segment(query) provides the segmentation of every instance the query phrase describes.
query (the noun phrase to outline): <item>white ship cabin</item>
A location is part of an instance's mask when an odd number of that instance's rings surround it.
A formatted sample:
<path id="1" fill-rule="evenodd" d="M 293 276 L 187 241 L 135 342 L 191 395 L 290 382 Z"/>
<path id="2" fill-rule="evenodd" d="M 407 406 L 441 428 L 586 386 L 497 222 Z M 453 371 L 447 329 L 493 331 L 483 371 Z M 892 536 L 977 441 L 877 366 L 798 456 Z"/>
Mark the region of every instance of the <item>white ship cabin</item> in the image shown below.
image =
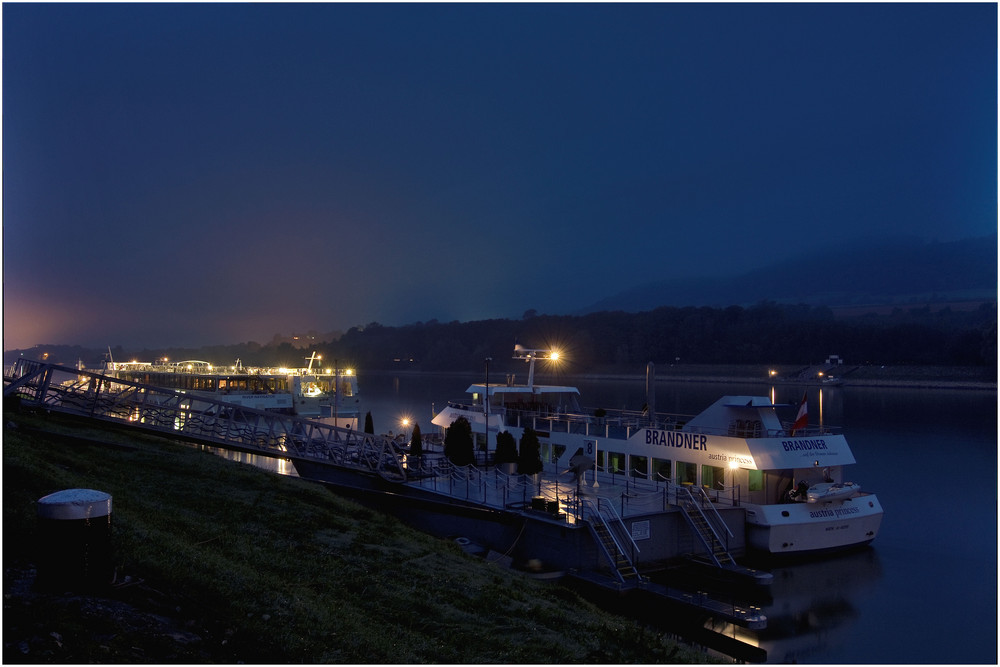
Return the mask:
<path id="1" fill-rule="evenodd" d="M 533 387 L 510 385 L 490 385 L 488 389 L 489 393 L 489 413 L 503 415 L 515 412 L 541 416 L 578 414 L 582 413 L 579 403 L 579 389 L 569 386 L 537 386 Z M 475 404 L 482 406 L 487 389 L 486 385 L 472 385 L 467 391 L 472 394 Z"/>
<path id="2" fill-rule="evenodd" d="M 685 485 L 697 485 L 721 495 L 737 494 L 741 501 L 756 504 L 772 504 L 792 501 L 796 488 L 804 481 L 809 488 L 824 482 L 843 483 L 843 466 L 855 463 L 855 459 L 843 435 L 823 426 L 812 426 L 793 432 L 779 418 L 775 408 L 791 406 L 773 405 L 767 397 L 726 396 L 698 415 L 665 428 L 648 427 L 638 430 L 624 440 L 596 438 L 596 462 L 599 470 L 627 475 L 637 480 L 669 481 Z"/>

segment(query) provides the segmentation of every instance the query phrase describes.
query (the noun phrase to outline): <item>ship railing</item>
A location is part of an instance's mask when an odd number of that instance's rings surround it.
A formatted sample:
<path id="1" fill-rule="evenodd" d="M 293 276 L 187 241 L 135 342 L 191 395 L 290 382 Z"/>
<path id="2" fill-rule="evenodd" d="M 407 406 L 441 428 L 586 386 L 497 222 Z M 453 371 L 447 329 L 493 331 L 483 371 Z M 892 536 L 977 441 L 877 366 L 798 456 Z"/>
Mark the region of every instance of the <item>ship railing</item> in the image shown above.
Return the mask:
<path id="1" fill-rule="evenodd" d="M 655 414 L 651 417 L 643 412 L 622 410 L 606 411 L 602 414 L 599 410 L 588 408 L 583 412 L 535 411 L 508 408 L 505 414 L 511 424 L 518 427 L 530 427 L 535 431 L 566 433 L 614 439 L 627 439 L 640 429 L 649 428 L 676 430 L 686 422 L 687 417 L 662 413 Z"/>
<path id="2" fill-rule="evenodd" d="M 502 417 L 505 423 L 518 428 L 531 428 L 536 431 L 566 433 L 618 439 L 627 439 L 638 430 L 645 428 L 653 428 L 661 430 L 675 430 L 680 428 L 690 419 L 689 415 L 658 413 L 651 415 L 644 411 L 586 408 L 581 411 L 571 411 L 549 406 L 522 407 L 511 404 L 490 406 L 490 414 Z M 466 400 L 447 400 L 448 407 L 466 411 L 483 411 L 483 404 L 473 404 Z"/>
<path id="3" fill-rule="evenodd" d="M 816 425 L 811 425 L 807 427 L 793 430 L 790 423 L 783 423 L 783 427 L 779 429 L 775 428 L 769 429 L 762 428 L 758 431 L 747 430 L 742 432 L 729 426 L 724 427 L 696 426 L 687 425 L 682 429 L 686 432 L 717 436 L 749 438 L 773 438 L 794 436 L 799 437 L 843 434 L 843 428 L 838 426 Z"/>

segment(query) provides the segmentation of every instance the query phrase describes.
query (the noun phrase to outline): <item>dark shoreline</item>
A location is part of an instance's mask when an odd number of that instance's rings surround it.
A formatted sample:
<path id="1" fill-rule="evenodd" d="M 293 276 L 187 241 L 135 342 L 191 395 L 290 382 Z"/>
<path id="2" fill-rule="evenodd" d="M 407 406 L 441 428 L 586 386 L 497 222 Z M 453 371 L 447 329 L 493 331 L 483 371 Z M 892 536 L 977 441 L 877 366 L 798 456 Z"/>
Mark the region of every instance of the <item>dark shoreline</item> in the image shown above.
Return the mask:
<path id="1" fill-rule="evenodd" d="M 656 384 L 675 382 L 689 383 L 748 384 L 812 387 L 869 387 L 919 389 L 944 389 L 997 391 L 996 369 L 974 367 L 854 367 L 835 384 L 809 380 L 803 381 L 782 378 L 782 374 L 788 372 L 787 368 L 779 367 L 777 379 L 767 378 L 767 370 L 757 366 L 748 367 L 683 365 L 685 366 L 655 366 Z M 556 374 L 536 372 L 537 382 L 612 381 L 646 382 L 645 371 L 626 373 L 609 370 L 605 372 Z M 367 375 L 434 375 L 465 376 L 480 380 L 483 373 L 473 372 L 402 370 L 376 370 L 362 371 Z M 526 375 L 518 374 L 518 381 L 522 381 Z"/>

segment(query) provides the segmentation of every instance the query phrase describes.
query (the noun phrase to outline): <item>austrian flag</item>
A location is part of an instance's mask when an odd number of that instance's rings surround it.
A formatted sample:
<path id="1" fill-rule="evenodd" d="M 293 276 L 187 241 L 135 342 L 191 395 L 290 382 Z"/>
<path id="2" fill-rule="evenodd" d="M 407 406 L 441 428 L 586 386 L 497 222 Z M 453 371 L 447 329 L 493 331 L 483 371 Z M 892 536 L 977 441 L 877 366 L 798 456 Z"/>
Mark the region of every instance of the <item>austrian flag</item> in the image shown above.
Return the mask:
<path id="1" fill-rule="evenodd" d="M 806 428 L 808 424 L 807 403 L 807 394 L 804 393 L 803 398 L 800 404 L 796 418 L 796 419 L 791 428 L 792 436 L 798 430 Z"/>

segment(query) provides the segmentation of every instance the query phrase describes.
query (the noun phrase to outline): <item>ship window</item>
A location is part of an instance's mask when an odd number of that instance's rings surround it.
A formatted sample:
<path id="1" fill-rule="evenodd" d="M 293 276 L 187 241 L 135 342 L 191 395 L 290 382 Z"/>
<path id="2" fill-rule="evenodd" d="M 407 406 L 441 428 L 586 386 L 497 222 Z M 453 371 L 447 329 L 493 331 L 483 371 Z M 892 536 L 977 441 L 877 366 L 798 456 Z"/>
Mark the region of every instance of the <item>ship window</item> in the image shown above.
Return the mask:
<path id="1" fill-rule="evenodd" d="M 763 471 L 759 470 L 748 470 L 748 478 L 749 476 L 748 487 L 748 491 L 761 491 L 764 489 L 763 476 Z"/>
<path id="2" fill-rule="evenodd" d="M 676 481 L 682 484 L 695 484 L 697 481 L 697 467 L 695 463 L 678 461 L 676 465 Z"/>
<path id="3" fill-rule="evenodd" d="M 596 466 L 598 470 L 604 471 L 606 470 L 605 463 L 605 450 L 598 450 L 596 457 Z"/>
<path id="4" fill-rule="evenodd" d="M 608 462 L 609 472 L 615 472 L 620 473 L 625 471 L 625 457 L 624 453 L 616 452 L 608 452 Z"/>
<path id="5" fill-rule="evenodd" d="M 664 480 L 671 479 L 671 461 L 669 460 L 653 458 L 653 470 L 655 479 L 660 481 Z"/>
<path id="6" fill-rule="evenodd" d="M 648 478 L 648 457 L 644 456 L 638 456 L 634 455 L 629 457 L 630 459 L 630 472 L 633 477 L 642 478 Z"/>
<path id="7" fill-rule="evenodd" d="M 702 483 L 703 487 L 710 489 L 720 490 L 724 489 L 724 476 L 725 468 L 707 465 L 702 465 Z"/>

